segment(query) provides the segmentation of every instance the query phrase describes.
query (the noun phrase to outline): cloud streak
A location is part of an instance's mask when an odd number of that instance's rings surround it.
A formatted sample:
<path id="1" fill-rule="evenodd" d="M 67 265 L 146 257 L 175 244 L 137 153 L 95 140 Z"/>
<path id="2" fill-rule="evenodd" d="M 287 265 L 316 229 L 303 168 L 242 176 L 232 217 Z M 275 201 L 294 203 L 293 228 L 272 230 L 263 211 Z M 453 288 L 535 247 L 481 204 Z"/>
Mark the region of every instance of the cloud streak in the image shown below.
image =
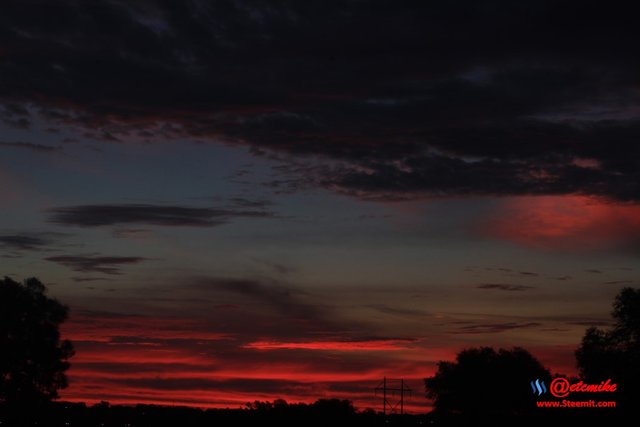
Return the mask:
<path id="1" fill-rule="evenodd" d="M 219 293 L 220 291 L 237 295 L 246 300 L 252 300 L 261 302 L 274 309 L 281 314 L 295 318 L 316 322 L 315 328 L 325 325 L 329 322 L 322 309 L 316 305 L 305 302 L 301 298 L 304 294 L 300 291 L 276 282 L 267 282 L 259 280 L 212 277 L 200 277 L 194 278 L 189 287 L 200 291 Z"/>
<path id="2" fill-rule="evenodd" d="M 275 216 L 272 212 L 261 210 L 222 209 L 194 207 L 177 205 L 173 206 L 144 204 L 107 204 L 103 205 L 84 205 L 54 208 L 49 210 L 49 222 L 69 226 L 92 227 L 129 224 L 138 224 L 174 227 L 178 226 L 199 227 L 211 227 L 224 224 L 236 218 L 269 218 Z"/>
<path id="3" fill-rule="evenodd" d="M 273 350 L 294 349 L 327 351 L 396 351 L 405 349 L 407 345 L 415 341 L 410 339 L 378 339 L 374 340 L 350 341 L 325 341 L 303 342 L 256 341 L 247 344 L 243 347 L 258 350 Z"/>
<path id="4" fill-rule="evenodd" d="M 399 307 L 390 306 L 386 304 L 370 304 L 365 306 L 381 313 L 393 316 L 408 317 L 408 318 L 417 317 L 423 317 L 429 315 L 429 313 L 423 310 Z"/>
<path id="5" fill-rule="evenodd" d="M 50 244 L 50 241 L 46 239 L 32 235 L 18 234 L 12 235 L 4 235 L 0 236 L 0 244 L 2 247 L 14 249 L 19 250 L 40 250 L 44 248 Z"/>
<path id="6" fill-rule="evenodd" d="M 529 328 L 541 326 L 541 324 L 536 322 L 504 322 L 500 323 L 476 324 L 463 326 L 452 333 L 457 334 L 490 334 L 499 333 L 512 330 Z"/>
<path id="7" fill-rule="evenodd" d="M 56 239 L 57 239 L 69 236 L 65 233 L 45 232 L 37 233 L 30 232 L 26 233 L 6 234 L 0 236 L 0 247 L 22 251 L 39 251 L 46 250 L 55 243 Z"/>
<path id="8" fill-rule="evenodd" d="M 0 141 L 0 148 L 13 148 L 29 150 L 29 151 L 36 152 L 46 153 L 47 152 L 54 152 L 62 150 L 62 147 L 56 146 L 52 146 L 34 143 L 26 142 L 4 142 Z"/>
<path id="9" fill-rule="evenodd" d="M 483 284 L 476 286 L 476 288 L 485 290 L 489 290 L 510 291 L 510 292 L 517 291 L 525 291 L 536 288 L 532 286 L 521 285 L 507 284 Z"/>
<path id="10" fill-rule="evenodd" d="M 148 260 L 147 258 L 141 257 L 104 256 L 93 256 L 95 255 L 79 256 L 64 255 L 62 256 L 54 256 L 45 258 L 45 260 L 57 263 L 70 269 L 77 272 L 88 273 L 101 273 L 111 275 L 117 275 L 121 274 L 121 266 L 134 265 Z"/>

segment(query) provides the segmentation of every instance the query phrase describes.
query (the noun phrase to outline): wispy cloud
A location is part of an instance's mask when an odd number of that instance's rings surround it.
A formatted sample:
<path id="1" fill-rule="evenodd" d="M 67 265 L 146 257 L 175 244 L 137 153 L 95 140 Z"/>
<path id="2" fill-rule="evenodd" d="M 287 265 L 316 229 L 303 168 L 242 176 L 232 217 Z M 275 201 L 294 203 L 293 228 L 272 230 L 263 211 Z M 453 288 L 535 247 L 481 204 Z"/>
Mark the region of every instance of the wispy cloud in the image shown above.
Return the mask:
<path id="1" fill-rule="evenodd" d="M 101 256 L 91 255 L 85 256 L 54 256 L 45 258 L 45 260 L 57 263 L 77 272 L 90 273 L 100 273 L 112 275 L 117 275 L 121 274 L 121 266 L 138 264 L 149 259 L 142 257 Z"/>
<path id="2" fill-rule="evenodd" d="M 224 224 L 236 218 L 267 218 L 275 216 L 273 212 L 264 210 L 211 208 L 176 205 L 126 204 L 106 204 L 104 205 L 84 205 L 54 208 L 49 210 L 50 215 L 49 221 L 57 224 L 74 226 L 89 227 L 129 224 L 140 224 L 162 226 L 177 226 L 210 227 Z"/>
<path id="3" fill-rule="evenodd" d="M 240 208 L 253 209 L 266 209 L 271 207 L 275 204 L 270 200 L 262 199 L 257 200 L 241 197 L 234 197 L 229 199 L 230 203 Z"/>
<path id="4" fill-rule="evenodd" d="M 415 309 L 400 307 L 390 306 L 386 304 L 370 304 L 365 307 L 373 309 L 381 313 L 390 315 L 394 316 L 409 317 L 422 317 L 428 315 L 429 313 L 423 310 Z"/>
<path id="5" fill-rule="evenodd" d="M 105 281 L 111 281 L 111 279 L 104 277 L 72 277 L 73 282 L 80 282 L 78 283 L 86 282 Z"/>
<path id="6" fill-rule="evenodd" d="M 539 275 L 538 273 L 534 272 L 524 271 L 520 271 L 519 274 L 523 276 L 532 277 L 538 277 Z"/>
<path id="7" fill-rule="evenodd" d="M 507 284 L 482 284 L 475 287 L 479 289 L 489 290 L 512 291 L 524 291 L 536 288 L 532 286 L 521 285 Z"/>
<path id="8" fill-rule="evenodd" d="M 0 247 L 23 251 L 38 251 L 46 249 L 55 243 L 57 239 L 58 239 L 70 236 L 66 233 L 46 232 L 42 232 L 38 233 L 34 232 L 27 232 L 23 233 L 9 234 L 0 235 Z"/>
<path id="9" fill-rule="evenodd" d="M 611 326 L 612 322 L 608 321 L 600 320 L 581 320 L 579 321 L 570 321 L 565 323 L 573 325 L 592 327 L 593 326 L 600 326 L 602 327 Z"/>
<path id="10" fill-rule="evenodd" d="M 298 342 L 258 341 L 249 343 L 244 346 L 246 348 L 261 350 L 301 349 L 306 350 L 331 351 L 394 351 L 406 349 L 408 344 L 416 341 L 412 339 L 369 339 L 371 340 L 351 341 L 320 341 Z"/>
<path id="11" fill-rule="evenodd" d="M 23 149 L 36 152 L 52 152 L 61 151 L 63 147 L 57 146 L 52 146 L 34 143 L 26 142 L 4 142 L 0 141 L 0 148 L 12 148 Z"/>
<path id="12" fill-rule="evenodd" d="M 145 229 L 117 229 L 113 231 L 113 236 L 117 238 L 143 239 L 148 238 L 151 234 L 151 230 Z"/>
<path id="13" fill-rule="evenodd" d="M 614 281 L 608 281 L 603 283 L 603 284 L 608 285 L 615 285 L 630 284 L 634 282 L 630 280 L 616 280 Z"/>
<path id="14" fill-rule="evenodd" d="M 501 323 L 474 324 L 463 326 L 452 333 L 457 334 L 485 334 L 498 333 L 512 330 L 529 328 L 541 326 L 541 324 L 536 322 L 505 322 Z"/>
<path id="15" fill-rule="evenodd" d="M 217 292 L 222 291 L 238 295 L 247 298 L 261 301 L 278 310 L 278 312 L 294 317 L 306 319 L 325 320 L 318 306 L 303 301 L 300 297 L 304 294 L 297 289 L 275 282 L 250 279 L 242 279 L 211 277 L 199 277 L 194 279 L 189 287 L 204 291 L 213 291 Z"/>

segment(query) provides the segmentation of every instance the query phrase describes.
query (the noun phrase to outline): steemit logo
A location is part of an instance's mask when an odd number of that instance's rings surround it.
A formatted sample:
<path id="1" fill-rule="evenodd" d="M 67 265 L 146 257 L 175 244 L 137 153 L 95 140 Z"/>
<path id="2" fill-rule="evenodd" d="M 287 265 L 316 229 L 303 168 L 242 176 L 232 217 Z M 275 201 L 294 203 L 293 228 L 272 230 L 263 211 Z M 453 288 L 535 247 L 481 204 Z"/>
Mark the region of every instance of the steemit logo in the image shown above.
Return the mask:
<path id="1" fill-rule="evenodd" d="M 538 397 L 547 392 L 547 390 L 543 380 L 537 379 L 536 380 L 530 382 L 534 396 L 537 392 Z"/>

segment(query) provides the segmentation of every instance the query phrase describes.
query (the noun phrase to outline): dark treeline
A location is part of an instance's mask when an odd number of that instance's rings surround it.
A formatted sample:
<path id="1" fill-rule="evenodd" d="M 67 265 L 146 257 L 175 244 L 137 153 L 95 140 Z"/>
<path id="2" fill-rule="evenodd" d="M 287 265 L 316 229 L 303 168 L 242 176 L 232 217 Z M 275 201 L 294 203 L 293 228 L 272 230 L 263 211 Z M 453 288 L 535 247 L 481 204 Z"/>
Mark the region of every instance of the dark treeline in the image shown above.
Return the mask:
<path id="1" fill-rule="evenodd" d="M 29 426 L 54 427 L 178 427 L 233 426 L 302 426 L 319 427 L 346 426 L 350 427 L 401 426 L 439 426 L 448 427 L 477 426 L 501 426 L 538 427 L 542 425 L 596 425 L 600 423 L 614 423 L 610 425 L 625 425 L 623 416 L 613 411 L 599 411 L 579 409 L 541 411 L 526 417 L 495 415 L 489 418 L 479 417 L 452 417 L 436 413 L 412 415 L 384 414 L 371 410 L 357 411 L 348 400 L 321 399 L 311 404 L 298 403 L 288 404 L 281 400 L 270 402 L 255 402 L 242 409 L 203 409 L 182 406 L 134 405 L 110 405 L 106 402 L 93 405 L 65 402 L 51 402 L 17 413 L 0 404 L 0 422 L 2 427 L 25 427 Z M 501 401 L 497 396 L 496 403 Z"/>
<path id="2" fill-rule="evenodd" d="M 17 412 L 0 404 L 0 425 L 22 427 L 30 426 L 59 427 L 77 426 L 82 427 L 103 427 L 180 426 L 180 427 L 257 425 L 278 426 L 329 426 L 333 425 L 356 426 L 417 426 L 429 424 L 427 415 L 395 415 L 385 416 L 372 410 L 357 411 L 349 400 L 321 399 L 311 404 L 297 403 L 289 404 L 283 400 L 277 400 L 273 402 L 255 402 L 247 404 L 244 409 L 204 409 L 180 406 L 134 405 L 111 405 L 105 402 L 89 406 L 83 403 L 55 402 L 47 403 L 38 407 Z"/>

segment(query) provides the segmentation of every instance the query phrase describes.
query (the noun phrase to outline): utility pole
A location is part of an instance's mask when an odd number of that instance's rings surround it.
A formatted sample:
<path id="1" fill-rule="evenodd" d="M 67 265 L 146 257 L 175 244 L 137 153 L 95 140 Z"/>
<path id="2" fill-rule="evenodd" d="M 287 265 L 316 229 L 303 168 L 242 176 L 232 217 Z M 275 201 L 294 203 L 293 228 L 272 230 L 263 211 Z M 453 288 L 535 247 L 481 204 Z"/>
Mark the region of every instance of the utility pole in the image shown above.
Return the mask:
<path id="1" fill-rule="evenodd" d="M 386 415 L 387 395 L 386 397 L 387 388 L 386 379 L 386 375 L 383 379 L 383 414 Z"/>
<path id="2" fill-rule="evenodd" d="M 385 376 L 375 389 L 376 397 L 380 391 L 381 392 L 383 401 L 383 414 L 385 415 L 395 413 L 404 414 L 404 400 L 407 393 L 410 397 L 412 390 L 405 384 L 404 379 L 389 379 Z"/>
<path id="3" fill-rule="evenodd" d="M 404 414 L 404 381 L 405 380 L 401 379 L 400 394 L 400 413 L 403 414 Z"/>

